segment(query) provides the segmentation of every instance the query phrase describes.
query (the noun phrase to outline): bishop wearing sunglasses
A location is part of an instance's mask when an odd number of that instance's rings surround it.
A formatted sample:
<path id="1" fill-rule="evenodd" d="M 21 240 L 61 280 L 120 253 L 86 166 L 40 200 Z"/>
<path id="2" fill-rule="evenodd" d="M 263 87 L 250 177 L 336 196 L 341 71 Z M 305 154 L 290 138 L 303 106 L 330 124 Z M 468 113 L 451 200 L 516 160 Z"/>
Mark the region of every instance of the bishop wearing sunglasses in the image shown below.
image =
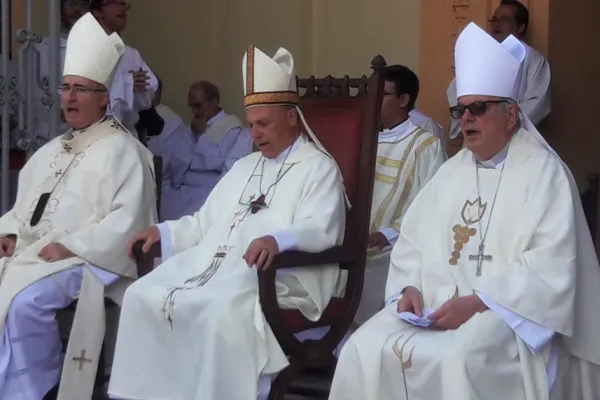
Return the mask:
<path id="1" fill-rule="evenodd" d="M 600 270 L 577 188 L 570 171 L 544 139 L 517 103 L 522 66 L 527 50 L 517 38 L 510 36 L 500 43 L 472 22 L 461 33 L 455 47 L 456 83 L 458 103 L 449 110 L 465 135 L 465 148 L 445 163 L 419 194 L 405 215 L 397 242 L 392 251 L 385 296 L 387 306 L 358 329 L 345 344 L 339 357 L 329 400 L 375 399 L 448 400 L 542 400 L 555 399 L 590 400 L 600 398 L 597 383 L 600 379 L 600 324 L 595 322 L 600 301 Z"/>

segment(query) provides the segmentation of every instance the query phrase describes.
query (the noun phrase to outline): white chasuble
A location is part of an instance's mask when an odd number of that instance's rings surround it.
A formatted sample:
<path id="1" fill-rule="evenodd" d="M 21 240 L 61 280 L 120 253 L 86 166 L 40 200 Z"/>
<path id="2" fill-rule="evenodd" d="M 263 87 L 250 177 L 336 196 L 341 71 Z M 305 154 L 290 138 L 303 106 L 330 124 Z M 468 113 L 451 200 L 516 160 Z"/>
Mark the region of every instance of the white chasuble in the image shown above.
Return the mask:
<path id="1" fill-rule="evenodd" d="M 370 220 L 370 232 L 382 232 L 392 246 L 382 248 L 373 248 L 369 250 L 369 257 L 366 270 L 361 302 L 354 321 L 360 325 L 372 316 L 383 307 L 385 284 L 388 272 L 391 248 L 397 239 L 403 217 L 415 197 L 445 161 L 445 152 L 441 141 L 430 133 L 414 125 L 411 120 L 407 120 L 396 127 L 379 133 L 376 170 Z"/>
<path id="2" fill-rule="evenodd" d="M 345 206 L 341 178 L 334 162 L 304 138 L 300 138 L 281 162 L 266 162 L 258 151 L 237 162 L 216 186 L 201 209 L 193 215 L 166 223 L 168 235 L 162 234 L 162 247 L 171 249 L 174 255 L 152 272 L 129 287 L 123 302 L 109 392 L 115 398 L 169 399 L 174 400 L 209 399 L 248 400 L 257 398 L 259 376 L 276 373 L 289 364 L 263 315 L 259 301 L 256 269 L 248 266 L 242 257 L 253 240 L 268 235 L 279 238 L 288 237 L 295 245 L 289 249 L 319 252 L 342 242 L 345 224 Z M 317 268 L 281 270 L 277 274 L 276 289 L 281 307 L 298 309 L 309 319 L 317 321 L 333 294 L 337 294 L 338 265 L 325 265 Z M 264 205 L 252 213 L 251 203 L 264 195 Z"/>
<path id="3" fill-rule="evenodd" d="M 465 149 L 447 162 L 417 197 L 404 219 L 398 241 L 393 250 L 386 290 L 387 306 L 359 329 L 345 344 L 338 362 L 330 399 L 427 400 L 431 399 L 452 400 L 548 400 L 550 390 L 562 375 L 556 355 L 564 348 L 564 340 L 574 333 L 575 263 L 576 247 L 574 209 L 568 174 L 559 159 L 547 151 L 523 128 L 512 139 L 503 168 L 479 168 L 479 190 L 477 183 L 475 162 L 472 153 Z M 437 309 L 452 297 L 479 294 L 492 309 L 475 315 L 457 329 L 444 331 L 415 327 L 400 320 L 396 312 L 396 300 L 405 286 L 413 286 L 422 291 L 425 309 Z M 598 397 L 583 396 L 571 400 L 591 400 Z"/>
<path id="4" fill-rule="evenodd" d="M 104 334 L 104 287 L 100 280 L 101 273 L 93 272 L 98 269 L 131 279 L 136 276 L 136 266 L 127 256 L 128 241 L 135 232 L 156 221 L 155 188 L 149 154 L 133 137 L 111 118 L 106 118 L 85 130 L 68 133 L 51 141 L 34 154 L 20 173 L 19 188 L 15 207 L 0 218 L 0 236 L 15 235 L 17 239 L 13 257 L 0 259 L 0 329 L 4 326 L 6 315 L 14 297 L 27 287 L 46 277 L 77 266 L 86 265 L 78 306 L 67 351 L 59 399 L 86 398 L 91 396 L 97 363 Z M 53 242 L 62 244 L 77 256 L 65 260 L 48 263 L 37 256 L 45 245 Z M 125 287 L 117 283 L 105 294 L 119 303 Z M 82 351 L 90 362 L 79 365 L 73 358 L 81 357 Z M 37 207 L 41 197 L 49 197 L 44 207 Z"/>

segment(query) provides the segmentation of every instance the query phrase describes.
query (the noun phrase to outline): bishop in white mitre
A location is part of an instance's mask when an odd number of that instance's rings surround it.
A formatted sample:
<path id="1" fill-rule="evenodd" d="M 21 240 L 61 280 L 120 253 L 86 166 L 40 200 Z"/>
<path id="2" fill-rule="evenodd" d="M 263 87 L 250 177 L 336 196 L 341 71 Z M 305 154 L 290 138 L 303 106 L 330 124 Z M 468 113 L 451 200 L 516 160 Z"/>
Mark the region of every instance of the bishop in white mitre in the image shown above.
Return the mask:
<path id="1" fill-rule="evenodd" d="M 105 115 L 109 90 L 115 68 L 125 47 L 117 34 L 108 36 L 91 15 L 86 13 L 72 28 L 67 42 L 61 100 L 67 121 L 74 129 L 51 141 L 36 152 L 21 171 L 15 207 L 0 218 L 0 304 L 2 339 L 0 343 L 0 398 L 14 400 L 40 400 L 60 381 L 59 400 L 90 399 L 104 335 L 104 297 L 109 296 L 118 303 L 124 292 L 124 286 L 136 276 L 136 265 L 127 258 L 127 243 L 132 234 L 156 220 L 155 187 L 152 174 L 150 153 L 115 121 Z M 70 305 L 77 298 L 78 304 L 65 356 L 55 317 L 57 311 Z"/>
<path id="2" fill-rule="evenodd" d="M 511 34 L 521 40 L 526 50 L 526 55 L 523 65 L 523 79 L 521 79 L 517 100 L 520 109 L 536 127 L 551 111 L 550 89 L 551 73 L 548 61 L 541 53 L 524 42 L 527 34 L 529 21 L 529 12 L 523 4 L 516 0 L 502 0 L 490 21 L 490 35 L 500 42 L 504 41 Z M 456 80 L 453 80 L 447 90 L 448 105 L 453 106 L 457 104 Z M 460 128 L 457 120 L 451 118 L 450 138 L 455 139 L 460 133 Z"/>
<path id="3" fill-rule="evenodd" d="M 405 66 L 395 65 L 384 68 L 384 94 L 381 110 L 381 119 L 382 129 L 379 133 L 378 141 L 376 170 L 370 220 L 369 252 L 361 301 L 354 321 L 359 326 L 384 307 L 384 291 L 389 268 L 391 248 L 396 243 L 404 215 L 415 197 L 433 176 L 446 159 L 443 143 L 431 132 L 417 126 L 409 116 L 418 98 L 419 82 L 417 75 Z"/>
<path id="4" fill-rule="evenodd" d="M 459 103 L 451 112 L 466 133 L 464 149 L 444 164 L 417 197 L 405 216 L 398 240 L 393 250 L 386 291 L 388 305 L 354 333 L 342 349 L 332 385 L 330 400 L 376 399 L 381 400 L 506 400 L 591 400 L 600 398 L 600 324 L 597 317 L 597 306 L 600 302 L 600 270 L 575 182 L 568 168 L 547 144 L 526 116 L 519 117 L 517 90 L 526 49 L 518 39 L 510 35 L 501 45 L 473 23 L 469 24 L 456 41 L 455 57 Z"/>
<path id="5" fill-rule="evenodd" d="M 297 106 L 299 101 L 292 54 L 281 47 L 272 58 L 251 45 L 244 57 L 242 64 L 246 113 L 258 151 L 243 158 L 219 181 L 203 206 L 195 214 L 149 228 L 133 238 L 145 240 L 145 249 L 160 239 L 163 263 L 153 271 L 130 286 L 125 295 L 119 326 L 116 351 L 108 394 L 117 399 L 161 399 L 180 400 L 203 399 L 254 400 L 269 393 L 270 379 L 289 363 L 263 315 L 258 294 L 257 268 L 268 268 L 275 254 L 288 250 L 318 252 L 342 243 L 345 226 L 345 200 L 341 175 L 335 162 L 316 139 Z M 324 265 L 318 268 L 285 270 L 277 274 L 276 287 L 280 307 L 299 310 L 310 320 L 317 321 L 333 295 L 338 295 L 338 265 Z"/>

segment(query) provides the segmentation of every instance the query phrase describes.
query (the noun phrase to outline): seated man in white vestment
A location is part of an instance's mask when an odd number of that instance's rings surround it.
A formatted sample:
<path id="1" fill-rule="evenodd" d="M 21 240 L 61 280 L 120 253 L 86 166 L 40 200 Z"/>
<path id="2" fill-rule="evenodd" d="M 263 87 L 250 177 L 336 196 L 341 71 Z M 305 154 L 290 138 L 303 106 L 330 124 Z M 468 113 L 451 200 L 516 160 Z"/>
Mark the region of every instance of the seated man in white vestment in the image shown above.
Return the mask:
<path id="1" fill-rule="evenodd" d="M 2 339 L 0 343 L 0 400 L 41 400 L 61 380 L 59 399 L 90 399 L 104 333 L 104 287 L 110 285 L 105 294 L 118 301 L 124 290 L 123 285 L 136 276 L 136 265 L 127 258 L 127 239 L 139 229 L 156 220 L 155 187 L 150 164 L 151 154 L 118 123 L 105 115 L 112 76 L 125 46 L 116 33 L 109 37 L 89 13 L 75 24 L 68 38 L 61 91 L 61 106 L 72 129 L 51 141 L 36 152 L 21 171 L 16 205 L 0 219 L 0 304 Z M 79 301 L 67 351 L 64 357 L 55 311 L 68 307 L 77 297 Z"/>
<path id="2" fill-rule="evenodd" d="M 158 87 L 158 82 L 155 75 L 143 60 L 137 49 L 127 45 L 116 72 L 115 84 L 110 93 L 110 112 L 121 121 L 127 130 L 137 137 L 135 126 L 139 119 L 139 112 L 151 107 L 154 94 Z M 108 34 L 116 33 L 120 35 L 125 30 L 127 21 L 127 13 L 131 6 L 131 2 L 120 0 L 91 0 L 89 9 Z"/>
<path id="3" fill-rule="evenodd" d="M 390 252 L 398 237 L 404 214 L 416 196 L 432 177 L 445 160 L 445 152 L 441 141 L 430 132 L 414 124 L 408 114 L 413 110 L 418 97 L 419 83 L 417 75 L 405 66 L 395 65 L 384 68 L 384 94 L 381 110 L 381 130 L 378 138 L 377 161 L 370 220 L 369 253 L 361 302 L 355 318 L 355 323 L 360 325 L 384 307 L 384 290 L 389 267 Z"/>
<path id="4" fill-rule="evenodd" d="M 465 148 L 444 164 L 417 197 L 406 214 L 392 256 L 386 290 L 387 306 L 355 332 L 342 348 L 332 386 L 330 400 L 376 399 L 381 400 L 591 400 L 600 398 L 600 327 L 597 316 L 597 306 L 600 302 L 600 270 L 573 175 L 516 105 L 521 67 L 527 50 L 517 38 L 510 36 L 501 44 L 474 24 L 469 24 L 456 41 L 455 58 L 459 104 L 450 110 L 465 133 Z"/>
<path id="5" fill-rule="evenodd" d="M 162 155 L 164 172 L 162 190 L 161 220 L 173 220 L 192 214 L 202 207 L 215 186 L 232 165 L 232 158 L 241 158 L 250 153 L 251 148 L 243 139 L 249 136 L 248 129 L 244 129 L 240 120 L 235 115 L 226 113 L 220 106 L 220 93 L 217 86 L 207 81 L 201 81 L 191 84 L 188 95 L 188 104 L 194 116 L 188 129 L 173 131 L 173 136 L 163 141 Z"/>
<path id="6" fill-rule="evenodd" d="M 527 36 L 529 20 L 529 11 L 519 0 L 502 0 L 491 19 L 489 33 L 499 42 L 503 42 L 510 34 L 520 39 L 527 50 L 527 54 L 523 66 L 523 75 L 520 82 L 520 87 L 517 102 L 522 113 L 526 115 L 533 124 L 537 126 L 543 119 L 547 117 L 551 110 L 550 89 L 551 73 L 548 61 L 540 52 L 526 44 L 525 40 Z M 454 79 L 447 89 L 447 97 L 449 105 L 453 106 L 457 104 L 456 82 Z M 450 138 L 455 140 L 461 132 L 458 121 L 451 118 Z"/>
<path id="7" fill-rule="evenodd" d="M 132 243 L 144 239 L 144 252 L 160 239 L 164 263 L 129 287 L 124 298 L 108 395 L 118 399 L 171 400 L 254 400 L 268 393 L 271 377 L 288 365 L 287 359 L 265 319 L 259 304 L 257 270 L 269 268 L 275 254 L 288 250 L 318 252 L 342 243 L 345 227 L 345 199 L 341 175 L 335 162 L 314 136 L 297 106 L 299 101 L 292 54 L 281 47 L 272 58 L 251 45 L 242 62 L 246 112 L 253 140 L 259 150 L 238 161 L 216 186 L 201 209 L 193 215 L 153 226 L 134 236 Z M 309 320 L 318 320 L 332 296 L 339 293 L 337 286 L 339 270 L 337 265 L 324 265 L 313 269 L 293 269 L 277 275 L 276 286 L 280 307 L 300 310 Z"/>

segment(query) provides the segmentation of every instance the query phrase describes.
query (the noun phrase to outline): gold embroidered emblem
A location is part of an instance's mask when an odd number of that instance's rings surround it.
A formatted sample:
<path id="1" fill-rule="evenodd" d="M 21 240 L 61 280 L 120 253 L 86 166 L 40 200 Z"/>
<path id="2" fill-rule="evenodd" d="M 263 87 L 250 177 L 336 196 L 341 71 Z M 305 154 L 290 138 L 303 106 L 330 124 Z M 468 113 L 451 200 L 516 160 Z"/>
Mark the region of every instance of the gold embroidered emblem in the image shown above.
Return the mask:
<path id="1" fill-rule="evenodd" d="M 452 230 L 454 234 L 454 245 L 449 264 L 453 266 L 457 265 L 464 245 L 477 233 L 477 229 L 470 226 L 478 222 L 479 222 L 485 213 L 487 207 L 487 203 L 481 204 L 481 198 L 477 197 L 473 202 L 466 200 L 461 212 L 461 217 L 463 221 L 464 225 L 457 224 L 453 226 Z"/>

